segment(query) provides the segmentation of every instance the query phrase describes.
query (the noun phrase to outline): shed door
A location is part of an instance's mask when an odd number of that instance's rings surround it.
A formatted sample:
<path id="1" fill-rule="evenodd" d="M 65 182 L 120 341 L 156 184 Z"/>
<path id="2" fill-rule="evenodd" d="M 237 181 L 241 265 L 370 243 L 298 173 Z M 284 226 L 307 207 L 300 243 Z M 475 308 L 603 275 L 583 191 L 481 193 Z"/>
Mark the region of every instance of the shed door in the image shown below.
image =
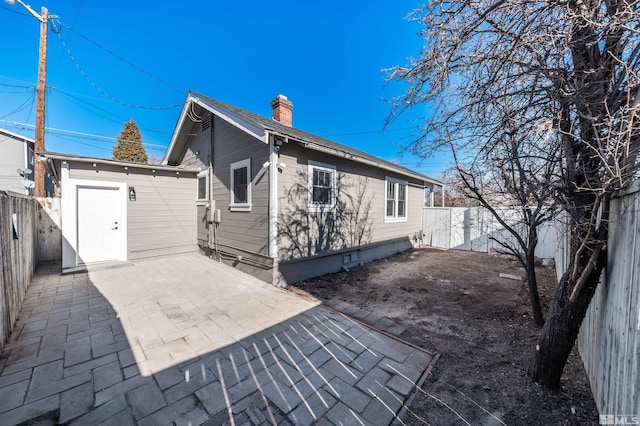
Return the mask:
<path id="1" fill-rule="evenodd" d="M 126 212 L 126 199 L 121 189 L 115 188 L 91 187 L 79 187 L 77 189 L 78 246 L 77 250 L 78 256 L 78 264 L 83 264 L 119 260 L 127 260 L 121 258 L 126 246 L 126 229 L 124 220 Z"/>

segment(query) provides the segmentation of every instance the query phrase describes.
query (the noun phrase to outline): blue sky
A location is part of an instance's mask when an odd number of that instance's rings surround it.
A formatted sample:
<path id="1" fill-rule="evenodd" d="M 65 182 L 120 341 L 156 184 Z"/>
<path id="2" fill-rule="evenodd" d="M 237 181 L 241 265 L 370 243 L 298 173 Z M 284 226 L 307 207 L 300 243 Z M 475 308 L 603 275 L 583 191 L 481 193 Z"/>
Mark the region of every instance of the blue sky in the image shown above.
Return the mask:
<path id="1" fill-rule="evenodd" d="M 30 3 L 38 13 L 43 5 L 60 18 L 55 21 L 58 33 L 49 30 L 45 148 L 50 151 L 109 158 L 117 135 L 128 118 L 134 118 L 140 127 L 147 152 L 157 158 L 163 155 L 189 89 L 268 117 L 271 113 L 270 101 L 282 93 L 294 103 L 293 126 L 398 163 L 437 178 L 450 162 L 445 156 L 423 160 L 400 151 L 409 142 L 426 110 L 420 106 L 398 119 L 383 134 L 382 129 L 390 107 L 385 101 L 400 93 L 402 84 L 386 85 L 382 68 L 405 64 L 420 51 L 419 26 L 403 18 L 420 3 L 411 1 L 333 1 L 313 2 L 288 0 L 220 2 L 174 2 L 62 0 L 49 0 L 45 3 Z M 20 6 L 1 2 L 0 7 L 0 55 L 0 127 L 33 137 L 38 51 L 39 23 Z"/>

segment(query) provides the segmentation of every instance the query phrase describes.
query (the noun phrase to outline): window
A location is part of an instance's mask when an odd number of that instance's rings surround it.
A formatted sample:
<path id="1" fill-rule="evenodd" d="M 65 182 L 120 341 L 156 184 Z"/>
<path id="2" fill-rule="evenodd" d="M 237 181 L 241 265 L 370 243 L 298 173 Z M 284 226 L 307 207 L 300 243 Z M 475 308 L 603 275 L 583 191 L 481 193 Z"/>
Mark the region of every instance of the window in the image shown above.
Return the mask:
<path id="1" fill-rule="evenodd" d="M 251 166 L 250 159 L 246 159 L 244 160 L 232 163 L 230 167 L 230 176 L 231 180 L 230 187 L 230 210 L 235 211 L 251 211 Z"/>
<path id="2" fill-rule="evenodd" d="M 335 166 L 309 161 L 309 209 L 316 212 L 331 209 L 335 206 L 336 190 Z"/>
<path id="3" fill-rule="evenodd" d="M 205 201 L 209 199 L 208 176 L 208 171 L 205 170 L 199 173 L 197 179 L 197 201 Z"/>
<path id="4" fill-rule="evenodd" d="M 29 147 L 28 150 L 27 166 L 33 170 L 34 168 L 34 153 L 33 149 Z"/>
<path id="5" fill-rule="evenodd" d="M 385 222 L 403 222 L 407 220 L 407 194 L 408 186 L 407 182 L 388 177 L 385 180 L 386 188 Z"/>

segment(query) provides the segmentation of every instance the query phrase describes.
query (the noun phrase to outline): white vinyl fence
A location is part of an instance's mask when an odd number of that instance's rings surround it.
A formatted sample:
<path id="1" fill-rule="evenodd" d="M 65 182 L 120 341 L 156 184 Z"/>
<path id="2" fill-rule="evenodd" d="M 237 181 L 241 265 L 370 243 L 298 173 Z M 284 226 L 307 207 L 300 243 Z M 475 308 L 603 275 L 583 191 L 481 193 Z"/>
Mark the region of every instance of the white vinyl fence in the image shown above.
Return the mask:
<path id="1" fill-rule="evenodd" d="M 505 229 L 500 224 L 488 210 L 482 207 L 430 207 L 423 210 L 423 232 L 425 236 L 422 243 L 436 247 L 471 251 L 488 252 L 493 248 L 499 250 L 503 247 L 499 242 L 505 242 L 511 245 L 515 245 L 515 238 Z M 535 254 L 540 258 L 554 258 L 557 251 L 560 232 L 564 228 L 554 221 L 541 225 L 538 230 L 538 243 Z M 520 212 L 516 209 L 501 209 L 500 215 L 510 224 L 518 224 Z M 521 235 L 525 236 L 523 227 Z"/>

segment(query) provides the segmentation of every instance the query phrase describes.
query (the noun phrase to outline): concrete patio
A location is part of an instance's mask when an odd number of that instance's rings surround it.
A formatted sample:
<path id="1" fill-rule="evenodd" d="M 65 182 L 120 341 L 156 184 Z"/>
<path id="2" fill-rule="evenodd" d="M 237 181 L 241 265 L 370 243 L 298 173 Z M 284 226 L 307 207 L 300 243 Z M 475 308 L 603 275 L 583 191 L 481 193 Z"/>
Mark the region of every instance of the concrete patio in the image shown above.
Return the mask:
<path id="1" fill-rule="evenodd" d="M 18 321 L 5 350 L 0 355 L 0 425 L 39 421 L 43 424 L 186 425 L 213 424 L 290 424 L 379 425 L 392 423 L 433 360 L 434 354 L 414 348 L 334 311 L 194 253 L 154 259 L 82 273 L 61 275 L 58 263 L 40 265 L 31 284 Z"/>

